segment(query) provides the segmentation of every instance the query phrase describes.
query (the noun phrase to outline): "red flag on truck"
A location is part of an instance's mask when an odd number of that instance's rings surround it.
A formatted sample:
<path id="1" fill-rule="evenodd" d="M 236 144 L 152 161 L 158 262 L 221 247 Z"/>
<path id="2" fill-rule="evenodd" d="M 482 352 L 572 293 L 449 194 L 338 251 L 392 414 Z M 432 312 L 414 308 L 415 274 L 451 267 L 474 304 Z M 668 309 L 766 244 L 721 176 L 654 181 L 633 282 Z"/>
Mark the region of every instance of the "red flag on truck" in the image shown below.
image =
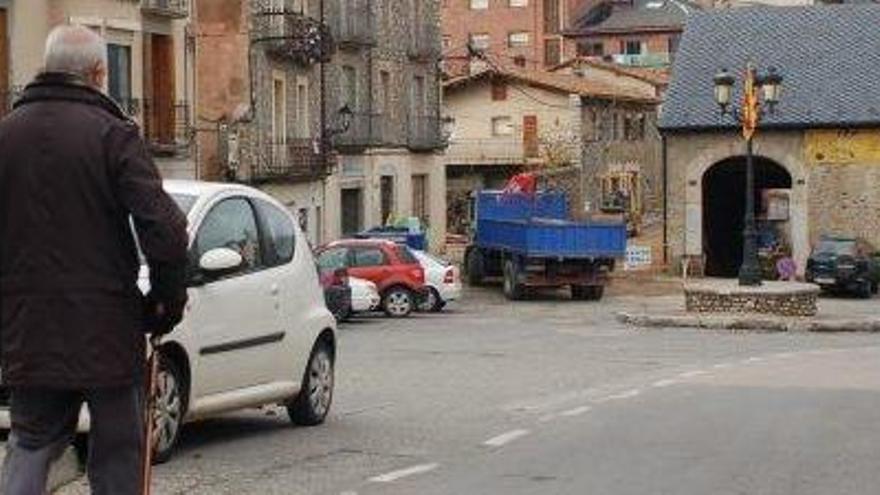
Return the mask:
<path id="1" fill-rule="evenodd" d="M 509 180 L 502 192 L 504 194 L 524 194 L 532 196 L 535 195 L 537 187 L 537 180 L 534 174 L 530 173 L 522 173 L 514 176 Z"/>

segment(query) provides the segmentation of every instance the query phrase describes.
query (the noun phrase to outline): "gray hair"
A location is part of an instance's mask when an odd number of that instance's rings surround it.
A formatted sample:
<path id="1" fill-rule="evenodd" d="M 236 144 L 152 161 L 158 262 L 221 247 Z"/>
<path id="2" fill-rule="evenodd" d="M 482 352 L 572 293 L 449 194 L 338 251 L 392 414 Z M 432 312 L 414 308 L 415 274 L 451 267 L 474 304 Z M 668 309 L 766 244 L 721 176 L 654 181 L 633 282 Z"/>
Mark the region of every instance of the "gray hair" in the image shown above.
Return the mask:
<path id="1" fill-rule="evenodd" d="M 53 29 L 47 38 L 44 57 L 44 69 L 49 72 L 60 72 L 72 74 L 82 77 L 87 77 L 98 64 L 106 70 L 107 66 L 107 47 L 106 42 L 101 36 L 85 26 L 75 25 L 63 25 Z"/>

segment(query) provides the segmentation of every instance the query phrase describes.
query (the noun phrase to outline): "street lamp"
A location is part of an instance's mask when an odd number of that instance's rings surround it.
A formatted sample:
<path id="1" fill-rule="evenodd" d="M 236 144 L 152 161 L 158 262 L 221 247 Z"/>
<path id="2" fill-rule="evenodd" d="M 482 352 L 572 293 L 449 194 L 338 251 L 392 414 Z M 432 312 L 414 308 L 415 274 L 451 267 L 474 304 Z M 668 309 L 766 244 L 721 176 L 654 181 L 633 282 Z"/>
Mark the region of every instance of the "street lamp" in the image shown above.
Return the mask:
<path id="1" fill-rule="evenodd" d="M 766 74 L 759 75 L 753 64 L 748 63 L 743 81 L 743 93 L 741 110 L 731 106 L 733 89 L 737 79 L 723 68 L 714 78 L 714 96 L 722 115 L 730 115 L 742 128 L 743 136 L 746 142 L 746 167 L 745 208 L 743 238 L 743 259 L 738 278 L 740 286 L 760 286 L 763 280 L 757 253 L 757 231 L 755 219 L 755 195 L 753 153 L 753 138 L 763 114 L 763 105 L 767 106 L 769 113 L 773 114 L 778 103 L 783 78 L 773 67 L 769 68 Z"/>

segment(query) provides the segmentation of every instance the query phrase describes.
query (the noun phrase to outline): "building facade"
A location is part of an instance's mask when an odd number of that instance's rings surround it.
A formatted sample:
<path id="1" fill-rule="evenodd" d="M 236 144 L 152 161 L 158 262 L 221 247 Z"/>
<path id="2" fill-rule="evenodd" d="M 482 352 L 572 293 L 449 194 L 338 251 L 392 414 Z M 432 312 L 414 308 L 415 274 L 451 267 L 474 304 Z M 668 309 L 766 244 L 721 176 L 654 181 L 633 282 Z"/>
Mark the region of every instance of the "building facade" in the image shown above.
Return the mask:
<path id="1" fill-rule="evenodd" d="M 438 4 L 430 0 L 348 0 L 344 1 L 250 0 L 219 2 L 200 0 L 197 9 L 198 63 L 203 72 L 211 71 L 213 77 L 202 79 L 199 86 L 200 146 L 204 151 L 200 167 L 206 177 L 231 179 L 251 183 L 269 191 L 295 211 L 313 243 L 321 243 L 399 218 L 416 216 L 428 227 L 434 248 L 443 243 L 445 198 L 434 191 L 443 191 L 445 176 L 437 154 L 442 148 L 438 77 L 440 38 L 437 26 Z"/>
<path id="2" fill-rule="evenodd" d="M 18 93 L 40 71 L 46 38 L 53 27 L 65 23 L 81 24 L 100 32 L 108 40 L 108 94 L 114 99 L 140 123 L 158 165 L 166 177 L 190 177 L 195 174 L 193 136 L 194 52 L 187 28 L 190 16 L 190 4 L 185 0 L 0 0 L 0 114 L 8 110 Z"/>
<path id="3" fill-rule="evenodd" d="M 632 80 L 630 85 L 567 74 L 509 68 L 505 70 L 495 69 L 445 82 L 444 101 L 447 113 L 455 119 L 455 127 L 446 156 L 451 232 L 467 234 L 472 216 L 470 200 L 474 191 L 486 188 L 500 188 L 515 172 L 532 171 L 545 178 L 550 185 L 567 190 L 575 215 L 589 215 L 603 211 L 622 184 L 617 183 L 613 190 L 606 189 L 604 179 L 628 174 L 638 181 L 639 201 L 646 209 L 659 203 L 659 136 L 656 132 L 656 88 L 652 85 L 639 85 L 640 80 Z"/>
<path id="4" fill-rule="evenodd" d="M 442 15 L 443 43 L 445 71 L 452 77 L 485 68 L 485 64 L 471 59 L 467 49 L 468 43 L 504 65 L 514 61 L 532 70 L 559 64 L 574 54 L 567 51 L 562 35 L 574 12 L 580 12 L 580 6 L 586 0 L 450 0 L 443 2 Z"/>
<path id="5" fill-rule="evenodd" d="M 801 6 L 782 9 L 730 9 L 697 15 L 688 22 L 660 123 L 668 143 L 668 245 L 672 261 L 688 263 L 695 270 L 713 276 L 735 276 L 742 259 L 742 232 L 745 209 L 744 139 L 732 118 L 722 116 L 713 98 L 711 73 L 724 68 L 743 68 L 750 59 L 763 71 L 770 65 L 779 67 L 784 79 L 782 97 L 774 113 L 766 113 L 754 139 L 756 203 L 761 257 L 779 247 L 792 253 L 802 274 L 812 246 L 823 235 L 861 237 L 880 246 L 880 117 L 870 102 L 880 101 L 877 79 L 880 56 L 876 50 L 876 27 L 880 21 L 880 5 Z M 811 36 L 818 29 L 829 35 L 822 37 Z M 790 48 L 779 52 L 781 44 Z M 826 84 L 834 76 L 835 85 Z"/>

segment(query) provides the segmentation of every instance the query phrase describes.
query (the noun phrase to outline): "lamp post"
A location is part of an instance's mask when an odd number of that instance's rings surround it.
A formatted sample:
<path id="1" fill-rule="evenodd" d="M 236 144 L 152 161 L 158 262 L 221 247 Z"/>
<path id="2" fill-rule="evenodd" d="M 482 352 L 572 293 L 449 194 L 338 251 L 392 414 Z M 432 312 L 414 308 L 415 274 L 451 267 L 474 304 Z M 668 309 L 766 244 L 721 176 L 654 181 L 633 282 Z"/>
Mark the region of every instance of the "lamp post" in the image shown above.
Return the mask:
<path id="1" fill-rule="evenodd" d="M 778 102 L 783 77 L 773 68 L 769 68 L 766 74 L 759 75 L 754 65 L 751 63 L 747 64 L 743 82 L 743 94 L 741 110 L 731 106 L 733 90 L 736 78 L 724 69 L 714 77 L 714 97 L 723 115 L 731 115 L 742 128 L 742 133 L 746 143 L 746 161 L 745 208 L 743 238 L 743 259 L 738 278 L 740 286 L 759 286 L 762 282 L 762 278 L 757 249 L 757 231 L 755 219 L 755 196 L 753 150 L 753 137 L 764 114 L 764 105 L 772 115 Z"/>

